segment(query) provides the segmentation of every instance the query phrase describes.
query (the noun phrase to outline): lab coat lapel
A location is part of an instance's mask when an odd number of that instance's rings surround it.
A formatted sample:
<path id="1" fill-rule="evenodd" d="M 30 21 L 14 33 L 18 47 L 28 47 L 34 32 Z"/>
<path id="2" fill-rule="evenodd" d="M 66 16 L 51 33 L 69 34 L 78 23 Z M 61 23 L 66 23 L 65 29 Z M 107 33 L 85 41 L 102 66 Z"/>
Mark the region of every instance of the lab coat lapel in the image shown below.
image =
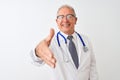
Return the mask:
<path id="1" fill-rule="evenodd" d="M 78 70 L 80 68 L 81 64 L 81 55 L 83 51 L 82 50 L 82 45 L 78 36 L 77 37 L 77 41 L 78 45 L 77 43 L 78 47 L 78 51 L 79 61 L 79 67 Z"/>

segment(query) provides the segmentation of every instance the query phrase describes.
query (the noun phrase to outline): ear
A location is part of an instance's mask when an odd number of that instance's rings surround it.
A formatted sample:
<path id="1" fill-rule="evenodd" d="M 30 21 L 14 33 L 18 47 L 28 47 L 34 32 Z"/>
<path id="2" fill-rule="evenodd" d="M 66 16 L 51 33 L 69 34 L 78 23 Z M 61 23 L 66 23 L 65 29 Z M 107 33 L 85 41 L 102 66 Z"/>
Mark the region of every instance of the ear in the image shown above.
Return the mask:
<path id="1" fill-rule="evenodd" d="M 58 20 L 56 18 L 56 22 L 58 25 Z"/>
<path id="2" fill-rule="evenodd" d="M 57 24 L 57 20 L 56 18 L 56 22 Z"/>
<path id="3" fill-rule="evenodd" d="M 75 25 L 77 21 L 77 16 L 75 19 Z"/>

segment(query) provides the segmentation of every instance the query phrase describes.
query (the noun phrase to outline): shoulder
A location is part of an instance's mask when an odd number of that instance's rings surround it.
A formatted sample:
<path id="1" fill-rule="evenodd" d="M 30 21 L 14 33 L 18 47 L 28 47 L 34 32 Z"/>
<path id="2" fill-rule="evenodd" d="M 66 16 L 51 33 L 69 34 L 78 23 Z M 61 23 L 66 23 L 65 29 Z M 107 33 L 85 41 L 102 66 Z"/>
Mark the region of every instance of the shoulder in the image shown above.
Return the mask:
<path id="1" fill-rule="evenodd" d="M 89 37 L 88 36 L 88 35 L 78 32 L 77 32 L 81 37 L 86 46 L 91 46 L 91 41 Z"/>
<path id="2" fill-rule="evenodd" d="M 83 40 L 88 41 L 89 39 L 87 35 L 79 32 L 77 32 Z"/>

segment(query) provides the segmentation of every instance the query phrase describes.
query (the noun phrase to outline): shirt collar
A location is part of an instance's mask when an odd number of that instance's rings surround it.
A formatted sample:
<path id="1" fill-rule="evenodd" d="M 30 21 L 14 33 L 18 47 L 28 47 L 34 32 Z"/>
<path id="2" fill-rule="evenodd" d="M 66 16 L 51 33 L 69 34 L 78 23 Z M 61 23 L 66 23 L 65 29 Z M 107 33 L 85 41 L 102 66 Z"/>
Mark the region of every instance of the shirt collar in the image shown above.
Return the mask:
<path id="1" fill-rule="evenodd" d="M 70 36 L 66 34 L 61 31 L 60 30 L 60 34 L 62 34 L 67 40 L 67 37 Z M 72 35 L 74 40 L 75 39 L 77 38 L 76 33 L 75 31 Z M 61 37 L 63 36 L 59 36 L 60 41 L 63 40 L 65 39 Z"/>

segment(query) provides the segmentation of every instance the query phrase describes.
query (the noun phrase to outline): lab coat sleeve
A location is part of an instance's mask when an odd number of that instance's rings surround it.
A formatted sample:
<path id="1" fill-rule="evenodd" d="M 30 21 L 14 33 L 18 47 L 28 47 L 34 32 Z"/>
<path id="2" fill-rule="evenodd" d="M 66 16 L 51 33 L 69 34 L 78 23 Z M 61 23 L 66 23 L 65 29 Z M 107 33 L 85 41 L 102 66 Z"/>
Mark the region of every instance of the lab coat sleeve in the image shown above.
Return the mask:
<path id="1" fill-rule="evenodd" d="M 93 54 L 91 54 L 92 58 L 91 59 L 91 63 L 90 67 L 91 65 L 90 70 L 90 80 L 98 80 L 98 73 L 96 68 L 96 64 L 95 55 Z"/>
<path id="2" fill-rule="evenodd" d="M 35 51 L 34 49 L 30 51 L 30 56 L 32 60 L 32 62 L 31 63 L 35 65 L 40 66 L 44 64 L 44 61 L 40 59 L 40 58 L 36 56 Z"/>
<path id="3" fill-rule="evenodd" d="M 89 79 L 87 80 L 98 80 L 98 74 L 96 66 L 96 62 L 95 55 L 93 49 L 93 47 L 90 40 L 86 35 L 82 35 L 84 42 L 85 40 L 86 46 L 87 46 L 89 51 L 90 51 L 90 66 Z"/>
<path id="4" fill-rule="evenodd" d="M 90 80 L 98 80 L 98 74 L 96 66 L 96 62 L 95 55 L 93 51 L 93 49 L 91 43 L 92 42 L 88 42 L 91 44 L 89 44 L 91 49 L 91 58 L 90 71 Z"/>

